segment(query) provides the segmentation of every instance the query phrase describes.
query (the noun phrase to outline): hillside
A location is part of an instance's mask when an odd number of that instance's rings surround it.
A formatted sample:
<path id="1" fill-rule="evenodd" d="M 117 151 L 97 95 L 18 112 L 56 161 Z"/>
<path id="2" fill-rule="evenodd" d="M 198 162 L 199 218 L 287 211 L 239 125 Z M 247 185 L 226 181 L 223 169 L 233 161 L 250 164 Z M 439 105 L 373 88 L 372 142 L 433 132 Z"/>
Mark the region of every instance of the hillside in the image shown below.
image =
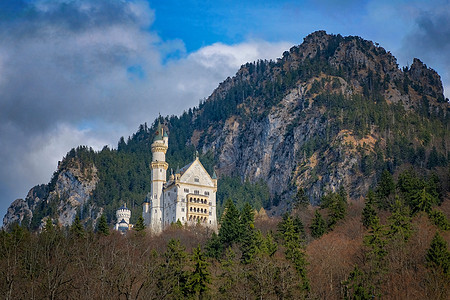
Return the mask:
<path id="1" fill-rule="evenodd" d="M 384 170 L 394 173 L 409 167 L 415 168 L 424 174 L 438 173 L 444 191 L 448 189 L 448 168 L 450 156 L 449 106 L 448 99 L 444 99 L 442 83 L 438 74 L 416 58 L 410 67 L 399 68 L 393 55 L 381 47 L 360 37 L 332 35 L 319 31 L 308 35 L 301 45 L 293 47 L 276 61 L 259 61 L 243 65 L 233 78 L 228 78 L 200 105 L 178 116 L 160 118 L 170 135 L 167 157 L 170 167 L 174 169 L 190 161 L 196 149 L 201 153 L 200 159 L 208 171 L 215 169 L 219 177 L 218 205 L 222 207 L 225 199 L 230 197 L 241 207 L 248 201 L 256 208 L 264 207 L 276 215 L 292 208 L 292 201 L 300 188 L 304 188 L 308 201 L 319 205 L 324 194 L 344 188 L 352 199 L 364 197 L 370 188 L 375 186 Z M 4 226 L 19 222 L 35 229 L 42 225 L 45 217 L 57 218 L 60 225 L 70 225 L 77 214 L 89 226 L 94 226 L 101 213 L 106 214 L 109 222 L 114 222 L 114 211 L 123 202 L 127 202 L 135 218 L 140 214 L 141 205 L 150 189 L 150 171 L 148 167 L 151 157 L 149 144 L 156 121 L 151 126 L 141 125 L 138 131 L 127 139 L 120 139 L 117 149 L 104 148 L 98 153 L 87 147 L 72 149 L 60 163 L 50 183 L 32 188 L 26 198 L 13 201 L 4 219 Z"/>

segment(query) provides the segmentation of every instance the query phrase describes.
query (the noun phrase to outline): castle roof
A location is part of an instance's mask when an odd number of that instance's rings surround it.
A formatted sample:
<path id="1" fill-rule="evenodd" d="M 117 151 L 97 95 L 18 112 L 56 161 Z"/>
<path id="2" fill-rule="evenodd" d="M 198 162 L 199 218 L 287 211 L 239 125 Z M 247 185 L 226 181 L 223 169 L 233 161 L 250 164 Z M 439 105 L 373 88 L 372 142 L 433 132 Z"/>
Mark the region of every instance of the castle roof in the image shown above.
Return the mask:
<path id="1" fill-rule="evenodd" d="M 190 163 L 181 168 L 182 169 L 176 170 L 179 172 L 176 172 L 182 175 L 191 165 L 192 165 L 194 161 Z"/>
<path id="2" fill-rule="evenodd" d="M 125 203 L 118 209 L 121 210 L 130 210 L 126 207 L 126 203 Z"/>
<path id="3" fill-rule="evenodd" d="M 157 127 L 153 141 L 163 140 L 164 137 L 168 137 L 168 135 L 167 133 L 162 126 L 160 121 L 158 121 L 158 123 Z"/>

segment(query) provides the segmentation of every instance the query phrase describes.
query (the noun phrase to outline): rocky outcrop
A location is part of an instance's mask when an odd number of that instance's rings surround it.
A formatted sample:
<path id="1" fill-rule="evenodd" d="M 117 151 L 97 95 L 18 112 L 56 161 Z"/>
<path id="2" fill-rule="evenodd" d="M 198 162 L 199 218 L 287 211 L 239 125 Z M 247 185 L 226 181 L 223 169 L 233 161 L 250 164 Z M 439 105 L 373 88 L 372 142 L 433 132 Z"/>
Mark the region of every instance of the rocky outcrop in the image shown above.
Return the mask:
<path id="1" fill-rule="evenodd" d="M 15 200 L 10 206 L 3 220 L 3 227 L 8 228 L 12 223 L 17 223 L 42 227 L 45 217 L 49 216 L 56 220 L 59 226 L 64 226 L 71 225 L 77 213 L 85 211 L 89 214 L 93 214 L 96 205 L 88 202 L 98 181 L 97 168 L 93 165 L 83 168 L 79 161 L 71 159 L 71 161 L 62 163 L 55 173 L 51 183 L 47 185 L 39 185 L 32 188 L 29 192 L 25 200 L 21 199 Z M 95 219 L 99 216 L 95 215 L 93 219 Z"/>

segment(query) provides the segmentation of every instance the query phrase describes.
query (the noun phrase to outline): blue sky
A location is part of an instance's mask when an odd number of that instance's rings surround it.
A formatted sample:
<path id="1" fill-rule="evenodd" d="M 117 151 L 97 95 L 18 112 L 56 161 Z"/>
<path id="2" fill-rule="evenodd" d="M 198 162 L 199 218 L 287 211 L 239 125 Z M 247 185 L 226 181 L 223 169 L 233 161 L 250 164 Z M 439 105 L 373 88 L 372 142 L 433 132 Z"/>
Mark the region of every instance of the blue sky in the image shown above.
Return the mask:
<path id="1" fill-rule="evenodd" d="M 301 43 L 306 35 L 317 30 L 325 30 L 329 33 L 360 36 L 378 43 L 396 56 L 400 65 L 412 64 L 412 58 L 417 57 L 441 74 L 447 98 L 450 90 L 450 7 L 449 0 L 419 1 L 351 1 L 324 0 L 310 1 L 183 1 L 57 0 L 13 1 L 0 1 L 0 150 L 0 215 L 4 215 L 9 204 L 17 198 L 24 198 L 31 186 L 48 182 L 59 161 L 73 146 L 88 145 L 100 150 L 105 144 L 115 147 L 119 137 L 131 135 L 141 123 L 152 122 L 158 114 L 179 114 L 209 95 L 219 83 L 236 72 L 241 64 L 259 59 L 275 59 L 292 46 Z"/>

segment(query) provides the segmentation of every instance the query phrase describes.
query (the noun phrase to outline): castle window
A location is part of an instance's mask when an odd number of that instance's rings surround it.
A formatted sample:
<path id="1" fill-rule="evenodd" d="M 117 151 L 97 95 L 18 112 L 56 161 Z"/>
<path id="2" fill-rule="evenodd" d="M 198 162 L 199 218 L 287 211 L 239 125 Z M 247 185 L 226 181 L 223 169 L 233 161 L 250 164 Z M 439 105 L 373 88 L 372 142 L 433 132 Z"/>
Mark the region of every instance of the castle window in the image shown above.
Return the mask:
<path id="1" fill-rule="evenodd" d="M 199 182 L 199 178 L 197 177 L 195 177 L 194 180 L 194 182 L 198 183 Z"/>
<path id="2" fill-rule="evenodd" d="M 199 192 L 198 190 L 194 190 L 194 194 L 197 194 L 198 196 Z"/>
<path id="3" fill-rule="evenodd" d="M 212 212 L 209 212 L 209 215 L 212 215 Z"/>
<path id="4" fill-rule="evenodd" d="M 211 225 L 211 220 L 209 222 Z"/>
<path id="5" fill-rule="evenodd" d="M 181 211 L 184 212 L 186 210 L 183 208 L 181 208 Z"/>
<path id="6" fill-rule="evenodd" d="M 210 207 L 212 204 L 212 202 L 209 202 Z"/>
<path id="7" fill-rule="evenodd" d="M 182 217 L 182 221 L 184 221 L 184 217 Z"/>
<path id="8" fill-rule="evenodd" d="M 204 194 L 208 196 L 209 194 L 208 190 L 207 192 L 206 190 Z"/>
<path id="9" fill-rule="evenodd" d="M 184 191 L 184 192 L 189 193 L 189 189 L 185 188 Z"/>

